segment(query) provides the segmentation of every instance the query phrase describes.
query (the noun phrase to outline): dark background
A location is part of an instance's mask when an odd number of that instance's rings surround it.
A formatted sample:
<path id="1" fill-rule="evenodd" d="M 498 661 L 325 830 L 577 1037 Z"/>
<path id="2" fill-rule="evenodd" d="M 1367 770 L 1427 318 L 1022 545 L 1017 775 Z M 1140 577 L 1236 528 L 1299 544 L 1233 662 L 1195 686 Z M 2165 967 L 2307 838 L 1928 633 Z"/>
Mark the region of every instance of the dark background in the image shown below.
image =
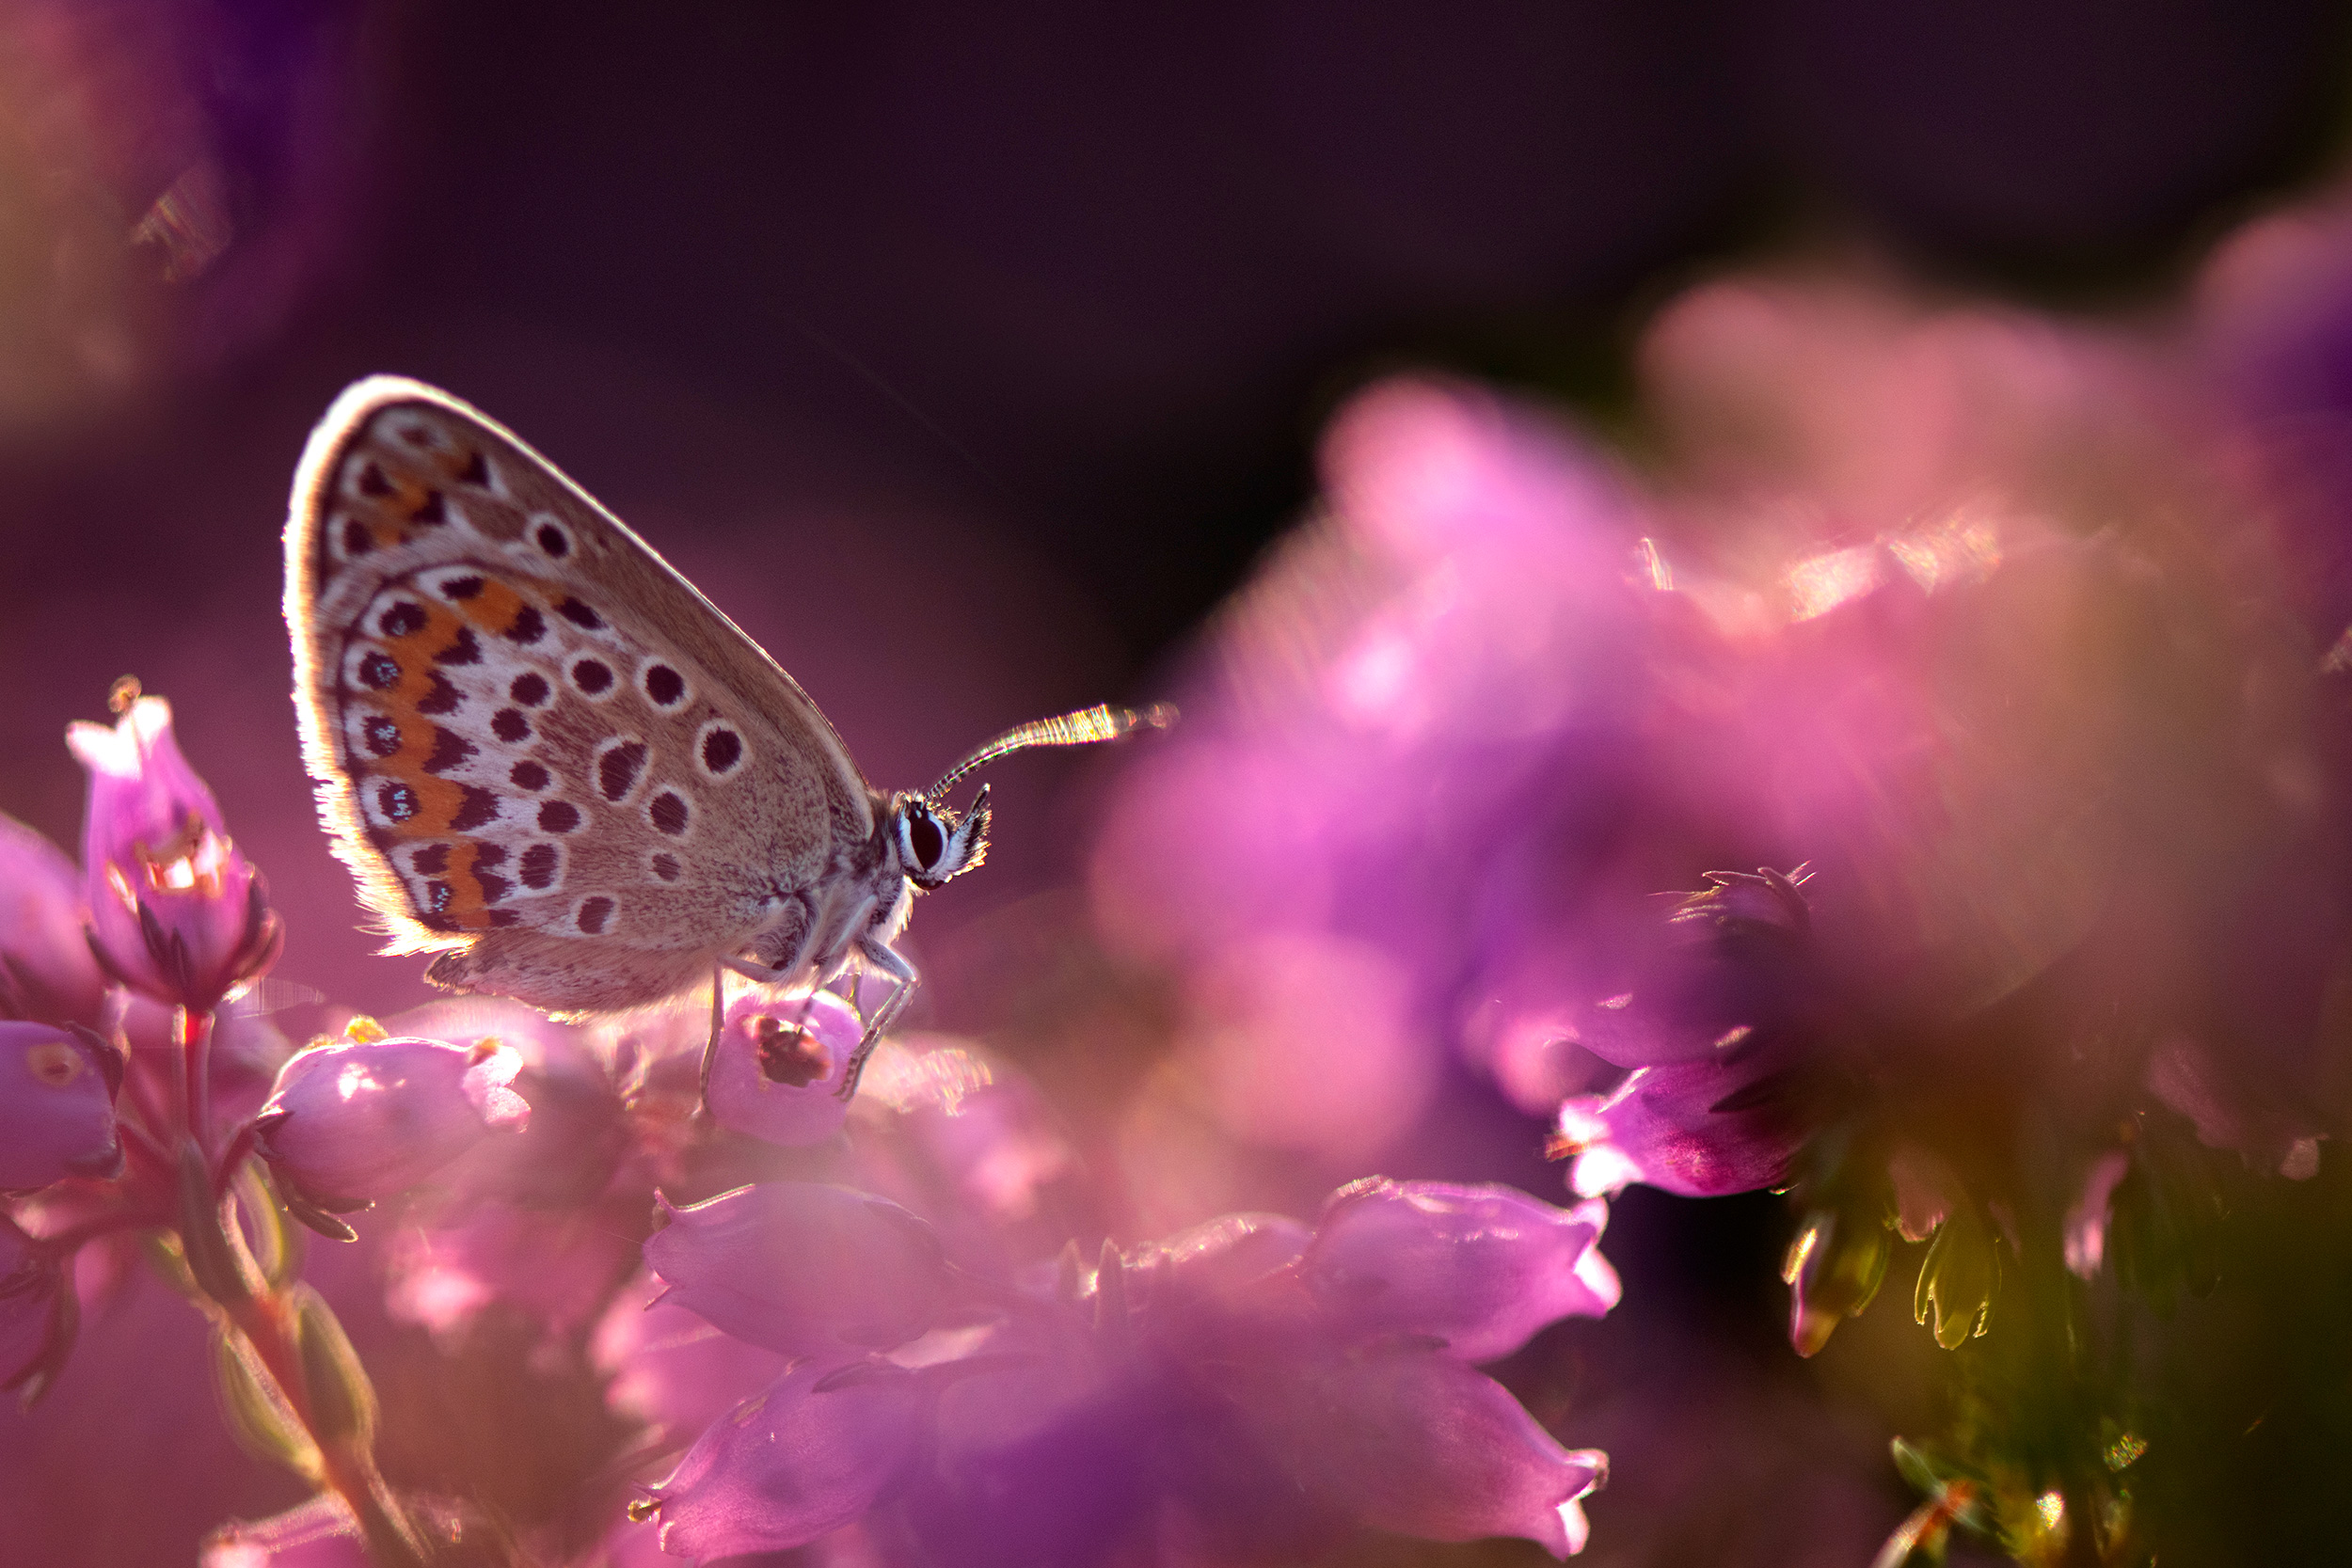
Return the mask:
<path id="1" fill-rule="evenodd" d="M 371 964 L 306 809 L 288 715 L 276 542 L 286 482 L 309 422 L 353 376 L 390 369 L 443 384 L 514 426 L 641 529 L 798 673 L 882 784 L 918 784 L 984 733 L 1045 709 L 1151 690 L 1173 648 L 1311 496 L 1312 433 L 1338 396 L 1383 368 L 1431 363 L 1504 377 L 1613 413 L 1626 398 L 1622 352 L 1647 307 L 1710 268 L 1809 246 L 1882 249 L 1931 276 L 2081 309 L 2142 309 L 2194 262 L 2200 241 L 2331 156 L 2345 58 L 2344 10 L 2312 0 L 1872 5 L 1860 0 L 1599 0 L 1558 4 L 933 5 L 14 4 L 0 23 L 0 550 L 12 586 L 0 623 L 0 806 L 71 843 L 81 783 L 56 739 L 126 670 L 178 703 L 186 748 L 274 879 L 294 933 L 282 974 L 380 1008 L 413 996 L 413 964 Z M 1068 865 L 1078 831 L 1043 798 L 1074 763 L 1044 758 L 1008 767 L 992 872 L 925 911 L 937 931 Z M 210 168 L 228 245 L 190 276 L 166 279 L 169 247 L 126 238 L 175 179 Z"/>

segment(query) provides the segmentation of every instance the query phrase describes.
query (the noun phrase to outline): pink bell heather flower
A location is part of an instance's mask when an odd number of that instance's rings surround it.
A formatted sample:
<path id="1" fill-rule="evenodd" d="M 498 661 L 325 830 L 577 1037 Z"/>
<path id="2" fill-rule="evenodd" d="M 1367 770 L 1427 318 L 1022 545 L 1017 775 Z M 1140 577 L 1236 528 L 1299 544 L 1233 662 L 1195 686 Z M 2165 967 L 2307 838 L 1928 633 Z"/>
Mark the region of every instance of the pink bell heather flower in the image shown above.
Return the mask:
<path id="1" fill-rule="evenodd" d="M 939 1240 L 923 1221 L 892 1202 L 850 1189 L 812 1182 L 771 1182 L 746 1187 L 681 1209 L 660 1200 L 661 1228 L 644 1245 L 647 1265 L 672 1288 L 665 1297 L 749 1342 L 791 1354 L 819 1354 L 847 1348 L 883 1349 L 903 1343 L 928 1329 L 948 1291 L 949 1277 Z"/>
<path id="2" fill-rule="evenodd" d="M 1596 1449 L 1566 1450 L 1501 1386 L 1451 1358 L 1390 1345 L 1344 1356 L 1324 1356 L 1263 1379 L 1243 1401 L 1247 1428 L 1272 1450 L 1300 1484 L 1365 1524 L 1426 1540 L 1463 1542 L 1499 1535 L 1529 1539 L 1560 1559 L 1582 1550 L 1589 1531 L 1581 1500 L 1606 1481 L 1607 1457 Z"/>
<path id="3" fill-rule="evenodd" d="M 1299 1266 L 1302 1276 L 1327 1311 L 1364 1334 L 1428 1335 L 1443 1339 L 1448 1354 L 1469 1363 L 1494 1360 L 1517 1351 L 1543 1326 L 1568 1316 L 1600 1317 L 1615 1305 L 1622 1291 L 1613 1271 L 1593 1246 L 1607 1223 L 1607 1203 L 1597 1198 L 1565 1211 L 1495 1183 L 1472 1187 L 1367 1178 L 1340 1190 L 1329 1201 Z"/>
<path id="4" fill-rule="evenodd" d="M 1574 1158 L 1569 1183 L 1582 1196 L 1611 1194 L 1637 1181 L 1687 1196 L 1723 1196 L 1770 1186 L 1781 1180 L 1809 1130 L 1777 1102 L 1770 1071 L 1755 1062 L 1737 1069 L 1703 1061 L 1638 1069 L 1608 1096 L 1574 1096 L 1560 1110 L 1554 1148 Z"/>
<path id="5" fill-rule="evenodd" d="M 2105 1260 L 2113 1194 L 2130 1169 L 2129 1155 L 2122 1149 L 2108 1149 L 2096 1158 L 2085 1175 L 2081 1191 L 2065 1214 L 2063 1240 L 2064 1259 L 2069 1271 L 2085 1280 L 2096 1277 Z"/>
<path id="6" fill-rule="evenodd" d="M 11 818 L 0 815 L 0 1012 L 15 1018 L 98 1026 L 108 980 L 95 960 L 89 945 L 83 878 L 70 859 L 37 832 Z"/>
<path id="7" fill-rule="evenodd" d="M 138 697 L 113 727 L 77 722 L 68 732 L 68 744 L 90 774 L 84 853 L 93 943 L 101 959 L 121 982 L 160 1001 L 205 1011 L 269 968 L 282 943 L 282 934 L 259 875 L 233 847 L 211 792 L 185 762 L 172 735 L 170 706 L 161 698 Z"/>
<path id="8" fill-rule="evenodd" d="M 519 1131 L 529 1123 L 532 1107 L 509 1086 L 523 1065 L 516 1050 L 486 1039 L 469 1047 L 419 1038 L 386 1037 L 311 1047 L 287 1061 L 255 1124 L 255 1147 L 280 1177 L 318 1206 L 336 1212 L 353 1210 L 416 1186 L 496 1131 Z"/>
<path id="9" fill-rule="evenodd" d="M 630 1513 L 637 1518 L 660 1517 L 661 1548 L 700 1564 L 750 1553 L 786 1550 L 806 1544 L 861 1518 L 912 1460 L 923 1440 L 932 1394 L 916 1375 L 887 1361 L 834 1354 L 807 1361 L 707 1428 L 677 1465 Z"/>
<path id="10" fill-rule="evenodd" d="M 739 998 L 728 1007 L 708 1085 L 708 1108 L 720 1126 L 775 1145 L 796 1146 L 818 1143 L 840 1130 L 850 1104 L 840 1094 L 841 1072 L 865 1033 L 855 1012 L 835 995 L 821 993 L 780 996 L 757 993 Z"/>
<path id="11" fill-rule="evenodd" d="M 111 1177 L 122 1164 L 112 1103 L 123 1069 L 115 1051 L 45 1024 L 0 1021 L 0 1190 L 35 1189 L 70 1176 Z"/>
<path id="12" fill-rule="evenodd" d="M 668 1300 L 645 1305 L 652 1287 L 643 1278 L 621 1290 L 591 1337 L 594 1364 L 608 1376 L 605 1400 L 613 1411 L 647 1424 L 657 1438 L 683 1443 L 738 1404 L 748 1391 L 772 1383 L 791 1368 L 791 1359 L 723 1333 L 695 1313 Z"/>

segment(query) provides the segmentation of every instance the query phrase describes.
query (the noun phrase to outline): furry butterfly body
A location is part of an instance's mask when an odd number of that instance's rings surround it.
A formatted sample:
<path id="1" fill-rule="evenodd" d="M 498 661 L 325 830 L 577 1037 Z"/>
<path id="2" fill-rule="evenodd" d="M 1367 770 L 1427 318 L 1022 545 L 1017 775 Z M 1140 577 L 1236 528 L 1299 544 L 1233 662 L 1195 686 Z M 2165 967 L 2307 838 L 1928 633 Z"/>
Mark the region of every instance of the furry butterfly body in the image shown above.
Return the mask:
<path id="1" fill-rule="evenodd" d="M 570 1013 L 623 1009 L 661 1000 L 726 967 L 763 979 L 828 978 L 854 958 L 910 985 L 914 974 L 892 946 L 917 889 L 935 886 L 982 859 L 988 820 L 986 790 L 961 815 L 935 801 L 961 772 L 1010 749 L 1100 740 L 1165 717 L 1099 709 L 1021 728 L 981 748 L 930 791 L 884 795 L 866 782 L 831 725 L 792 678 L 628 528 L 516 436 L 456 399 L 416 382 L 375 376 L 342 393 L 312 435 L 297 470 L 286 535 L 286 605 L 305 756 L 335 848 L 390 932 L 389 953 L 437 952 L 426 974 L 436 983 Z"/>

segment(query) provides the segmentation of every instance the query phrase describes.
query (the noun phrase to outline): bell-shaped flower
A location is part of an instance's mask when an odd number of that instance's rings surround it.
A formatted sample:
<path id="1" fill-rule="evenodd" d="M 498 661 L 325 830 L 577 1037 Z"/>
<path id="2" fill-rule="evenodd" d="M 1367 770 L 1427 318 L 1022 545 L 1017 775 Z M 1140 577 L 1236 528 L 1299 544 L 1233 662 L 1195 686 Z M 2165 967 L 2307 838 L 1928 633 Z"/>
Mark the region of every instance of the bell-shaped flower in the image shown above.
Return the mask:
<path id="1" fill-rule="evenodd" d="M 1451 1355 L 1471 1363 L 1493 1360 L 1517 1351 L 1543 1326 L 1566 1316 L 1604 1316 L 1621 1294 L 1615 1273 L 1593 1247 L 1607 1221 L 1606 1202 L 1596 1198 L 1565 1211 L 1502 1185 L 1467 1186 L 1369 1178 L 1344 1187 L 1331 1197 L 1299 1269 L 1326 1312 L 1356 1333 L 1436 1337 Z"/>
<path id="2" fill-rule="evenodd" d="M 1597 1450 L 1566 1450 L 1500 1385 L 1450 1357 L 1409 1346 L 1391 1346 L 1277 1369 L 1235 1387 L 1249 1430 L 1303 1489 L 1328 1498 L 1364 1524 L 1428 1540 L 1461 1542 L 1499 1536 L 1525 1537 L 1561 1559 L 1582 1549 L 1588 1533 L 1581 1500 L 1607 1479 L 1607 1458 Z"/>
<path id="3" fill-rule="evenodd" d="M 122 1164 L 112 1103 L 122 1071 L 119 1055 L 102 1045 L 40 1022 L 0 1022 L 0 1190 L 36 1189 L 69 1176 L 108 1177 Z"/>
<path id="4" fill-rule="evenodd" d="M 1783 1082 L 1760 1063 L 1724 1064 L 1699 1061 L 1640 1069 L 1607 1096 L 1579 1096 L 1563 1103 L 1555 1147 L 1575 1157 L 1570 1184 L 1582 1196 L 1609 1194 L 1636 1181 L 1687 1196 L 1721 1196 L 1770 1186 L 1778 1181 L 1804 1139 L 1804 1128 L 1777 1093 Z"/>
<path id="5" fill-rule="evenodd" d="M 68 744 L 89 773 L 84 855 L 93 946 L 112 974 L 131 988 L 167 1003 L 205 1011 L 269 968 L 282 943 L 282 933 L 260 877 L 230 840 L 214 796 L 183 758 L 173 736 L 169 705 L 158 697 L 133 700 L 114 727 L 76 722 L 68 731 Z"/>
<path id="6" fill-rule="evenodd" d="M 496 1132 L 517 1132 L 528 1124 L 532 1107 L 509 1086 L 523 1065 L 517 1052 L 488 1038 L 469 1047 L 422 1038 L 377 1037 L 314 1047 L 288 1059 L 255 1124 L 255 1147 L 283 1180 L 321 1209 L 346 1212 L 415 1186 Z"/>
<path id="7" fill-rule="evenodd" d="M 11 818 L 0 815 L 0 1013 L 22 1019 L 98 1025 L 108 981 L 90 950 L 83 878 L 71 860 L 41 835 Z"/>
<path id="8" fill-rule="evenodd" d="M 781 996 L 754 992 L 729 1006 L 712 1065 L 707 1095 L 710 1113 L 720 1126 L 775 1145 L 799 1146 L 818 1143 L 833 1135 L 843 1125 L 850 1104 L 840 1092 L 845 1067 L 863 1037 L 864 1028 L 851 1007 L 829 992 Z"/>
<path id="9" fill-rule="evenodd" d="M 835 1355 L 807 1361 L 708 1427 L 669 1476 L 630 1510 L 633 1519 L 660 1518 L 661 1548 L 696 1564 L 801 1546 L 861 1518 L 907 1466 L 925 1438 L 932 1395 L 918 1375 L 884 1361 Z"/>
<path id="10" fill-rule="evenodd" d="M 926 1331 L 947 1292 L 951 1279 L 939 1239 L 922 1220 L 892 1202 L 847 1188 L 809 1182 L 771 1182 L 749 1186 L 680 1209 L 661 1199 L 660 1228 L 644 1243 L 645 1261 L 672 1288 L 664 1299 L 694 1311 L 721 1329 L 753 1343 L 791 1354 L 819 1354 L 846 1347 L 887 1350 Z"/>

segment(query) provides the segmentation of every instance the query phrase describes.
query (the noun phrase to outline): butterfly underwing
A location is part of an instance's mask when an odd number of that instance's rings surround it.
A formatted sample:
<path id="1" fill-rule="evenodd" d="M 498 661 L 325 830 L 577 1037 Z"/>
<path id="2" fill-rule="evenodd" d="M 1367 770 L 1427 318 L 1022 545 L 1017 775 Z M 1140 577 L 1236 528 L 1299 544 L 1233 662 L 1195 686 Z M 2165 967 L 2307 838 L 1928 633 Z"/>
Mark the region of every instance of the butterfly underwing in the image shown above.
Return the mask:
<path id="1" fill-rule="evenodd" d="M 976 750 L 929 791 L 885 794 L 869 785 L 827 720 L 787 673 L 627 527 L 516 436 L 459 400 L 412 380 L 372 376 L 343 392 L 312 434 L 297 468 L 287 528 L 285 603 L 304 754 L 334 847 L 389 934 L 387 953 L 436 952 L 427 978 L 451 989 L 502 994 L 563 1014 L 619 1010 L 660 1001 L 727 968 L 766 980 L 827 979 L 854 960 L 911 985 L 914 973 L 892 946 L 914 895 L 981 862 L 987 842 L 987 788 L 961 813 L 944 804 L 946 788 L 987 760 L 1027 746 L 1088 744 L 1171 716 L 1103 707 L 1020 727 Z"/>

